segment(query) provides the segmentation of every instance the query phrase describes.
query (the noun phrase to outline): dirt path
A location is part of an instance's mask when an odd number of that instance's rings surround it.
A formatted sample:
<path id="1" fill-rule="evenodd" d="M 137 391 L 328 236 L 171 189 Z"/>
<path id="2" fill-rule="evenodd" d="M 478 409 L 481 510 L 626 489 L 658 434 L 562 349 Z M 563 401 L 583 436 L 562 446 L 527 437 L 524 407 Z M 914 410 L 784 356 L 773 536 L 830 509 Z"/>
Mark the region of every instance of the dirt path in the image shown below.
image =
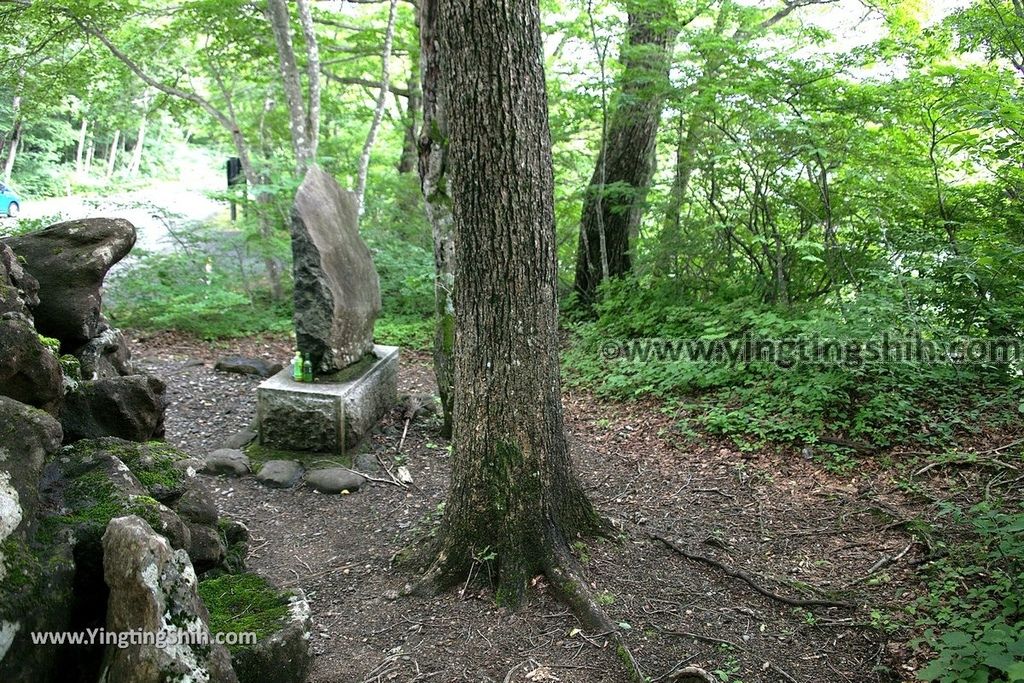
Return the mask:
<path id="1" fill-rule="evenodd" d="M 836 477 L 797 457 L 745 457 L 716 442 L 682 446 L 672 420 L 652 404 L 606 404 L 583 393 L 565 395 L 568 426 L 584 481 L 600 511 L 622 523 L 622 543 L 592 542 L 576 548 L 612 619 L 620 623 L 643 670 L 656 681 L 684 662 L 708 668 L 725 681 L 803 682 L 900 680 L 899 646 L 889 644 L 873 610 L 906 603 L 915 582 L 911 563 L 920 550 L 913 546 L 892 566 L 868 576 L 878 561 L 899 554 L 911 540 L 894 522 L 899 501 L 858 476 Z M 490 591 L 480 583 L 433 599 L 396 597 L 411 576 L 391 567 L 393 555 L 430 526 L 448 485 L 448 446 L 431 420 L 413 421 L 400 454 L 397 450 L 405 420 L 396 409 L 371 438 L 369 448 L 389 462 L 406 464 L 416 480 L 410 491 L 378 483 L 354 495 L 328 496 L 305 489 L 272 490 L 251 479 L 204 478 L 225 513 L 248 524 L 253 536 L 249 566 L 308 593 L 315 619 L 313 682 L 406 681 L 570 681 L 596 683 L 623 681 L 622 670 L 602 635 L 585 633 L 538 579 L 528 604 L 516 612 L 495 608 Z M 168 413 L 168 441 L 201 455 L 252 420 L 256 380 L 213 372 L 212 361 L 230 351 L 285 360 L 290 352 L 282 341 L 252 342 L 220 348 L 167 336 L 141 341 L 136 352 L 146 366 L 167 379 L 173 402 Z M 404 354 L 400 392 L 429 391 L 432 377 L 426 354 Z M 850 601 L 853 607 L 794 606 L 756 591 L 751 582 L 784 599 Z M 663 535 L 691 554 L 714 559 L 720 566 L 673 551 L 650 534 Z"/>

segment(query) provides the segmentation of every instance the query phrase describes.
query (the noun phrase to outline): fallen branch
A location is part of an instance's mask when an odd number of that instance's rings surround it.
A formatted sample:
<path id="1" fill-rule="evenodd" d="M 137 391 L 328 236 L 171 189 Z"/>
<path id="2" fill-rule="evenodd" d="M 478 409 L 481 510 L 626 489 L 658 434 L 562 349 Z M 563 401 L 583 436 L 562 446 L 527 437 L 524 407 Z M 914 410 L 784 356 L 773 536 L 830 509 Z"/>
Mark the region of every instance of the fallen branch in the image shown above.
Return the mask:
<path id="1" fill-rule="evenodd" d="M 690 632 L 670 630 L 661 630 L 661 632 L 668 635 L 687 638 L 715 645 L 723 645 L 738 649 L 744 649 L 739 645 L 732 641 L 712 637 Z"/>
<path id="2" fill-rule="evenodd" d="M 911 542 L 900 552 L 893 556 L 884 556 L 877 561 L 869 570 L 866 574 L 853 580 L 846 585 L 850 587 L 867 580 L 883 568 L 890 565 L 894 564 L 906 556 L 913 546 L 915 542 Z"/>
<path id="3" fill-rule="evenodd" d="M 666 537 L 659 534 L 648 532 L 651 538 L 659 541 L 672 550 L 689 559 L 707 564 L 720 570 L 728 576 L 738 579 L 746 583 L 758 593 L 773 600 L 795 607 L 809 607 L 814 606 L 851 608 L 855 606 L 849 603 L 830 600 L 810 598 L 792 598 L 775 593 L 761 586 L 748 574 L 740 569 L 732 568 L 713 558 L 687 550 Z"/>

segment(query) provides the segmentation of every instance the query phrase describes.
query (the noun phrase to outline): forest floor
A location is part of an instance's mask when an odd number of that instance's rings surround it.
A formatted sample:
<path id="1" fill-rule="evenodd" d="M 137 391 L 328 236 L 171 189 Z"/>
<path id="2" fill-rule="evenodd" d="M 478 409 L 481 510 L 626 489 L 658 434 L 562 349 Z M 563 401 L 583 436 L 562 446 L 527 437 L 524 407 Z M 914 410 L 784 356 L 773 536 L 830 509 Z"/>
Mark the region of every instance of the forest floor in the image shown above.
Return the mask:
<path id="1" fill-rule="evenodd" d="M 587 574 L 613 621 L 619 623 L 642 670 L 655 682 L 685 663 L 706 668 L 723 681 L 802 683 L 909 680 L 917 665 L 904 641 L 908 637 L 887 615 L 900 613 L 925 588 L 915 569 L 928 550 L 908 531 L 917 506 L 879 464 L 867 459 L 851 473 L 835 474 L 793 452 L 742 453 L 710 437 L 699 444 L 676 433 L 676 420 L 650 401 L 611 403 L 571 390 L 564 395 L 567 424 L 579 472 L 599 511 L 624 525 L 621 543 L 595 541 L 576 548 Z M 585 632 L 539 578 L 519 611 L 497 608 L 485 581 L 430 599 L 397 596 L 415 577 L 392 566 L 395 554 L 434 524 L 448 485 L 449 453 L 435 418 L 413 420 L 402 443 L 405 418 L 397 407 L 364 446 L 388 463 L 407 466 L 416 483 L 408 489 L 375 483 L 352 495 L 325 495 L 303 488 L 282 490 L 263 487 L 253 478 L 202 477 L 225 514 L 249 525 L 252 537 L 248 566 L 286 586 L 302 587 L 311 602 L 314 620 L 312 681 L 356 683 L 375 681 L 499 682 L 544 681 L 611 683 L 626 680 L 605 634 Z M 286 361 L 292 353 L 286 338 L 206 343 L 175 335 L 135 336 L 135 359 L 168 382 L 167 441 L 200 456 L 253 421 L 257 378 L 213 371 L 216 358 L 236 354 Z M 432 392 L 433 378 L 428 354 L 403 351 L 399 393 Z M 833 607 L 798 601 L 844 602 L 849 606 Z M 687 556 L 657 538 L 667 539 Z"/>

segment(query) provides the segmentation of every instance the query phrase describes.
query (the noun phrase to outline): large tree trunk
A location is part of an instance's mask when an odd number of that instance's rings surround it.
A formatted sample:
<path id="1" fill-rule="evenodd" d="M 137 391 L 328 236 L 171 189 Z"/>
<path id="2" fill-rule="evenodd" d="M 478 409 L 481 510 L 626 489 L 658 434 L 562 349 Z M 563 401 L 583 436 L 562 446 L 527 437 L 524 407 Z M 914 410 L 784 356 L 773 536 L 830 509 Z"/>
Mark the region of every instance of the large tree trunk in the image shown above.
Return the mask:
<path id="1" fill-rule="evenodd" d="M 653 175 L 653 158 L 659 122 L 668 85 L 672 51 L 679 28 L 675 14 L 675 0 L 659 0 L 655 2 L 628 2 L 628 28 L 622 51 L 623 73 L 582 211 L 575 278 L 575 288 L 583 304 L 591 305 L 598 286 L 605 277 L 619 277 L 631 271 L 631 241 L 639 227 L 647 191 Z"/>
<path id="2" fill-rule="evenodd" d="M 421 0 L 418 19 L 420 26 L 423 123 L 418 143 L 419 155 L 419 171 L 427 216 L 432 228 L 435 263 L 435 329 L 433 349 L 434 368 L 443 410 L 443 435 L 451 437 L 453 421 L 455 319 L 454 304 L 454 271 L 455 263 L 451 202 L 445 177 L 447 129 L 440 90 L 441 81 L 437 39 L 437 0 Z"/>
<path id="3" fill-rule="evenodd" d="M 557 272 L 553 206 L 553 173 L 537 1 L 439 0 L 437 8 L 440 67 L 449 144 L 448 185 L 452 199 L 455 239 L 456 340 L 454 447 L 452 481 L 440 534 L 438 554 L 426 577 L 427 584 L 453 585 L 480 564 L 487 564 L 497 584 L 497 599 L 504 604 L 518 604 L 531 577 L 543 572 L 561 586 L 565 583 L 560 572 L 569 539 L 598 530 L 601 524 L 574 473 L 564 429 L 560 392 L 557 317 Z"/>

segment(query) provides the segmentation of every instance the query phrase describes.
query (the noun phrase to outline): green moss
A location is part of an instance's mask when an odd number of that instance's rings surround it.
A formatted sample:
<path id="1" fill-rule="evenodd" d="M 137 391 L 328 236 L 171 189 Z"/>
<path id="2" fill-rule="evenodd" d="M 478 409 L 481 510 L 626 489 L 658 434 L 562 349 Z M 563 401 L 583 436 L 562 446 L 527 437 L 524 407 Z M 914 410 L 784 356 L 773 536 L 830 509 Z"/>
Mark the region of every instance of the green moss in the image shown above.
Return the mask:
<path id="1" fill-rule="evenodd" d="M 124 441 L 112 437 L 75 442 L 73 457 L 80 462 L 87 462 L 93 459 L 98 459 L 99 454 L 109 454 L 121 460 L 138 480 L 148 489 L 149 493 L 157 498 L 162 498 L 171 492 L 178 491 L 184 486 L 186 477 L 184 472 L 175 467 L 175 463 L 189 457 L 185 453 L 165 443 L 153 441 L 143 444 Z"/>
<path id="2" fill-rule="evenodd" d="M 59 349 L 60 351 L 60 341 L 56 339 L 39 334 L 38 337 L 41 344 L 52 352 L 56 357 L 60 357 Z"/>
<path id="3" fill-rule="evenodd" d="M 442 317 L 440 321 L 442 337 L 442 347 L 445 354 L 450 356 L 454 353 L 455 337 L 455 320 L 454 315 L 450 313 L 446 313 Z"/>
<path id="4" fill-rule="evenodd" d="M 212 633 L 247 632 L 257 633 L 257 640 L 262 640 L 279 630 L 285 625 L 289 612 L 289 595 L 275 590 L 263 577 L 249 573 L 222 576 L 199 582 L 198 591 L 210 614 L 210 628 Z M 235 646 L 228 649 L 242 649 L 247 646 Z"/>
<path id="5" fill-rule="evenodd" d="M 73 571 L 73 562 L 69 555 L 60 554 L 55 546 L 43 544 L 37 536 L 31 545 L 18 538 L 10 537 L 0 544 L 0 557 L 5 570 L 5 577 L 0 583 L 0 617 L 17 620 L 27 613 L 40 610 L 42 605 L 59 603 L 68 599 L 68 595 L 51 585 L 50 578 L 60 573 Z"/>
<path id="6" fill-rule="evenodd" d="M 316 377 L 313 383 L 342 383 L 350 381 L 362 375 L 378 361 L 377 357 L 372 353 L 367 353 L 358 361 L 334 373 Z"/>
<path id="7" fill-rule="evenodd" d="M 6 573 L 2 584 L 3 592 L 7 594 L 21 593 L 25 588 L 32 586 L 34 578 L 39 575 L 39 559 L 22 540 L 10 536 L 0 546 L 0 557 Z"/>
<path id="8" fill-rule="evenodd" d="M 289 460 L 299 462 L 306 470 L 324 467 L 352 467 L 352 455 L 358 451 L 347 452 L 343 454 L 333 454 L 304 451 L 297 451 L 269 448 L 255 441 L 245 446 L 244 451 L 250 459 L 253 473 L 257 473 L 264 463 L 273 460 Z"/>
<path id="9" fill-rule="evenodd" d="M 70 379 L 77 381 L 81 381 L 81 364 L 78 358 L 69 354 L 64 354 L 59 357 L 59 361 L 64 375 Z"/>
<path id="10" fill-rule="evenodd" d="M 177 449 L 164 443 L 152 441 L 141 447 L 133 444 L 124 446 L 118 449 L 111 449 L 112 453 L 121 459 L 144 486 L 152 492 L 160 488 L 170 491 L 180 489 L 184 484 L 186 474 L 173 465 L 188 456 Z"/>
<path id="11" fill-rule="evenodd" d="M 42 540 L 53 539 L 62 527 L 72 527 L 80 529 L 90 536 L 97 538 L 102 535 L 111 519 L 136 514 L 156 529 L 160 529 L 159 502 L 148 496 L 126 494 L 118 490 L 103 471 L 97 468 L 86 472 L 73 480 L 64 492 L 65 505 L 71 512 L 44 518 L 40 534 Z"/>

